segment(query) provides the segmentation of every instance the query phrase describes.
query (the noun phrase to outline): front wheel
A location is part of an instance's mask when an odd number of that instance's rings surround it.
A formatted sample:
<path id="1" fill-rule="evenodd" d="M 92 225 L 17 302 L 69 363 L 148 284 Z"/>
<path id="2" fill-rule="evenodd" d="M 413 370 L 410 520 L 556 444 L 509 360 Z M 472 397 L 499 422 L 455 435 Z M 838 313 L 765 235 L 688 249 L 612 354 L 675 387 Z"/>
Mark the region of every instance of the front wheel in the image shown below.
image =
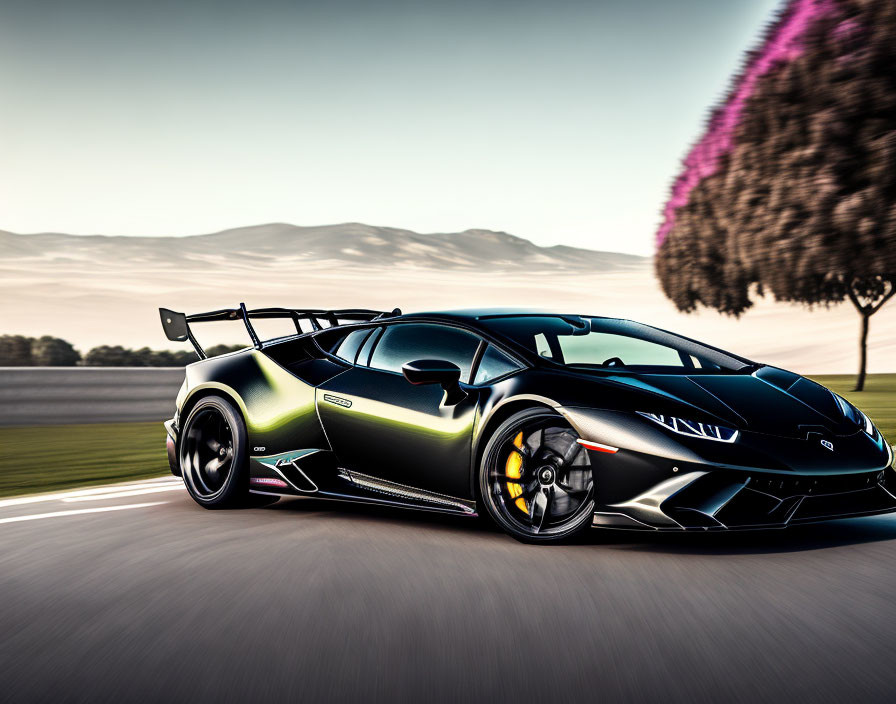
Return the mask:
<path id="1" fill-rule="evenodd" d="M 200 400 L 190 412 L 183 427 L 180 444 L 179 459 L 182 475 L 189 493 L 196 502 L 207 508 L 220 508 L 244 504 L 248 495 L 247 460 L 247 433 L 241 416 L 232 404 L 220 397 L 210 396 Z"/>
<path id="2" fill-rule="evenodd" d="M 593 476 L 587 451 L 578 442 L 579 436 L 559 415 L 547 409 L 527 409 L 512 416 L 498 428 L 486 445 L 480 470 L 480 492 L 487 511 L 499 526 L 512 536 L 524 542 L 539 543 L 556 542 L 569 537 L 590 525 L 594 511 Z"/>

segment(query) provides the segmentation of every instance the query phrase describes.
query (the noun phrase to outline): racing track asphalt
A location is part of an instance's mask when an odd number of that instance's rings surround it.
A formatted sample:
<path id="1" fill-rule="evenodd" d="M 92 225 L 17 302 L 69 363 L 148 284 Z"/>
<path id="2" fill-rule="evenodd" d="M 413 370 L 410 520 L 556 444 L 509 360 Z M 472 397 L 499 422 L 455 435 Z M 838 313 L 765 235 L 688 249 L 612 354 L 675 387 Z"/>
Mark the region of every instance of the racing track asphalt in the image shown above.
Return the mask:
<path id="1" fill-rule="evenodd" d="M 0 501 L 0 701 L 121 701 L 199 702 L 298 701 L 725 702 L 785 701 L 794 702 L 893 701 L 896 673 L 896 519 L 882 516 L 781 531 L 717 535 L 656 535 L 592 532 L 576 544 L 557 547 L 527 547 L 471 519 L 303 499 L 240 511 L 206 511 L 195 505 L 172 478 L 99 493 L 93 490 L 33 502 Z"/>

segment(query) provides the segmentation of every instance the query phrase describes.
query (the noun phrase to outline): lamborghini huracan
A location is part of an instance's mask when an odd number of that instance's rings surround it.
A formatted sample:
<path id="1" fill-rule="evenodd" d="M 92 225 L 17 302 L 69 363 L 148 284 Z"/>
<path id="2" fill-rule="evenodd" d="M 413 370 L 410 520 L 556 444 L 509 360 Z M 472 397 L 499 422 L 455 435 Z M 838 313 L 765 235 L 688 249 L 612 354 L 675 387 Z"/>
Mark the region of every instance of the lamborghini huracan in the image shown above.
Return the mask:
<path id="1" fill-rule="evenodd" d="M 200 359 L 187 367 L 173 418 L 166 423 L 169 465 L 201 507 L 215 508 L 245 504 L 254 495 L 319 497 L 487 517 L 515 538 L 529 543 L 563 540 L 589 526 L 650 530 L 698 531 L 780 527 L 828 519 L 896 511 L 896 471 L 892 449 L 868 417 L 848 401 L 811 380 L 654 327 L 627 320 L 586 315 L 490 310 L 405 314 L 395 311 L 266 308 L 250 310 L 241 307 L 190 315 L 159 309 L 168 339 L 192 342 Z M 253 344 L 239 351 L 208 358 L 192 331 L 196 322 L 241 320 Z M 252 321 L 281 318 L 296 331 L 274 339 L 260 340 Z"/>

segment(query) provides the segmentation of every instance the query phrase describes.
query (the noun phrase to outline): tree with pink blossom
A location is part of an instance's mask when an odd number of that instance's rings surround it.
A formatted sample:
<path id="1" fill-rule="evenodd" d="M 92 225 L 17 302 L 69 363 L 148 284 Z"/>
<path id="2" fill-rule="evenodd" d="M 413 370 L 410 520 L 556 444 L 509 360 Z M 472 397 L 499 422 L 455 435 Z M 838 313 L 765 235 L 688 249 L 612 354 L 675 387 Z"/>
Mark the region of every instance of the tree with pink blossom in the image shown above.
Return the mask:
<path id="1" fill-rule="evenodd" d="M 694 311 L 700 304 L 737 316 L 752 306 L 754 296 L 770 293 L 776 300 L 797 302 L 812 306 L 851 301 L 861 319 L 859 371 L 856 388 L 863 389 L 867 365 L 867 341 L 870 319 L 896 292 L 896 4 L 888 0 L 790 0 L 755 50 L 748 55 L 725 100 L 712 111 L 704 133 L 685 158 L 683 168 L 672 187 L 657 236 L 656 271 L 664 291 L 681 311 Z"/>

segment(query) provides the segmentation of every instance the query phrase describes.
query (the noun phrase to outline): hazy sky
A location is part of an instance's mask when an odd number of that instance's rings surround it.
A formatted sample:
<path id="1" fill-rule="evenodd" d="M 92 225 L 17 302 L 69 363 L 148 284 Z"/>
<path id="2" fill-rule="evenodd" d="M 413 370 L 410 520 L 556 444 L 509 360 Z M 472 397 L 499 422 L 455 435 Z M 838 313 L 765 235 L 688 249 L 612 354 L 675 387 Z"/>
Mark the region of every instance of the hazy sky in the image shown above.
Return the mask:
<path id="1" fill-rule="evenodd" d="M 696 138 L 708 110 L 777 6 L 777 0 L 452 1 L 257 1 L 0 0 L 0 230 L 179 236 L 277 220 L 307 225 L 354 221 L 434 232 L 480 227 L 508 231 L 536 241 L 649 254 L 667 189 L 689 144 Z"/>

